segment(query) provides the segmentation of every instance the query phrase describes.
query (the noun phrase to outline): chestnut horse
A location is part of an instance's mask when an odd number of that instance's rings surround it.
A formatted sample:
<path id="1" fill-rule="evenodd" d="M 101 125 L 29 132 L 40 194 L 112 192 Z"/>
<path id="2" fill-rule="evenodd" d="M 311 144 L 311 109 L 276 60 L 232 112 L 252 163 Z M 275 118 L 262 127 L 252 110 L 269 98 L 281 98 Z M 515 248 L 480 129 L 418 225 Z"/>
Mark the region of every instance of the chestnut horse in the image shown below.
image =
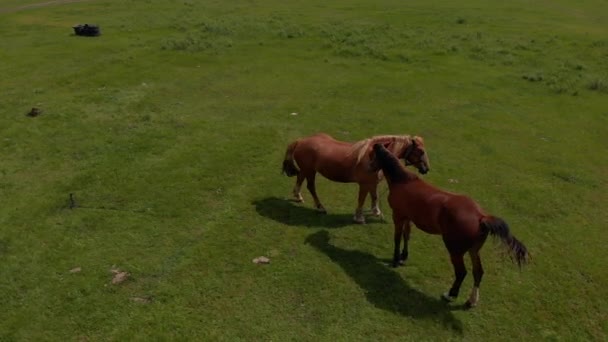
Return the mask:
<path id="1" fill-rule="evenodd" d="M 382 179 L 379 170 L 373 171 L 369 169 L 369 157 L 372 152 L 373 143 L 382 142 L 398 157 L 405 160 L 406 165 L 414 165 L 422 175 L 429 171 L 429 161 L 424 151 L 424 143 L 422 137 L 399 136 L 391 135 L 377 136 L 354 143 L 350 143 L 339 141 L 324 133 L 320 133 L 315 135 L 299 139 L 288 145 L 283 164 L 282 171 L 289 177 L 298 176 L 293 191 L 296 201 L 302 202 L 301 185 L 306 178 L 307 187 L 313 198 L 316 208 L 322 212 L 326 212 L 316 193 L 315 178 L 317 172 L 332 181 L 347 183 L 355 182 L 359 184 L 358 204 L 354 217 L 356 223 L 365 223 L 362 208 L 368 193 L 372 196 L 372 214 L 378 216 L 382 215 L 378 205 L 377 185 Z M 419 158 L 414 162 L 410 157 L 421 153 L 425 158 Z"/>
<path id="2" fill-rule="evenodd" d="M 393 212 L 394 234 L 394 252 L 392 265 L 396 267 L 408 258 L 408 243 L 412 222 L 420 229 L 428 233 L 441 235 L 451 258 L 455 274 L 455 279 L 449 291 L 441 296 L 448 301 L 453 301 L 458 295 L 460 287 L 467 273 L 463 259 L 464 254 L 468 252 L 471 258 L 473 268 L 474 286 L 465 306 L 472 307 L 477 305 L 479 298 L 479 287 L 484 273 L 479 253 L 489 233 L 497 237 L 507 246 L 513 260 L 520 266 L 528 261 L 529 255 L 525 246 L 511 234 L 507 223 L 500 218 L 485 213 L 476 202 L 469 197 L 444 191 L 429 184 L 402 166 L 394 155 L 381 144 L 376 144 L 372 147 L 374 151 L 370 167 L 374 169 L 381 169 L 389 185 L 388 202 Z M 403 251 L 400 256 L 400 244 L 402 235 L 404 239 Z"/>

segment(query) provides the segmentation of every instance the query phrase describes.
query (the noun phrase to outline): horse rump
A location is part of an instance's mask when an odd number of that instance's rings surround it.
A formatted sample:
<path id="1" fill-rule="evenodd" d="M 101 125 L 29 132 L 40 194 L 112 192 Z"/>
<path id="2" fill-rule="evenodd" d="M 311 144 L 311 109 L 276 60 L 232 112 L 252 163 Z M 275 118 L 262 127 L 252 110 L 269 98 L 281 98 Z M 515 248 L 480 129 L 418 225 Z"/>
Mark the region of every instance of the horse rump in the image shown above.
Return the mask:
<path id="1" fill-rule="evenodd" d="M 292 177 L 298 175 L 299 171 L 296 166 L 293 160 L 294 159 L 290 160 L 285 160 L 283 161 L 283 165 L 282 172 L 288 176 L 288 177 Z"/>
<path id="2" fill-rule="evenodd" d="M 286 151 L 284 160 L 283 162 L 282 173 L 286 174 L 289 178 L 295 176 L 299 174 L 299 170 L 296 165 L 294 161 L 293 154 L 296 146 L 298 142 L 296 141 L 289 145 Z"/>

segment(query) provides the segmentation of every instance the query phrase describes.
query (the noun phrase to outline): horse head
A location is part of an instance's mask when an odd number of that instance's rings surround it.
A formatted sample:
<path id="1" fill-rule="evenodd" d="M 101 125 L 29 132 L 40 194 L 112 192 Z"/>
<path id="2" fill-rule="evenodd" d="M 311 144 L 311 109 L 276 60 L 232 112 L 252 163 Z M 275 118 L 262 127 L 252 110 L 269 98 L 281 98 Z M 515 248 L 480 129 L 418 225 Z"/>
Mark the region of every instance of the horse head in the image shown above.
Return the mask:
<path id="1" fill-rule="evenodd" d="M 417 168 L 421 174 L 426 174 L 430 169 L 430 163 L 424 145 L 424 141 L 422 137 L 416 136 L 411 139 L 410 143 L 405 150 L 402 156 L 400 156 L 400 159 L 404 159 L 406 166 L 411 165 Z"/>
<path id="2" fill-rule="evenodd" d="M 418 136 L 416 136 L 407 140 L 409 141 L 400 148 L 396 138 L 380 143 L 384 148 L 393 154 L 399 159 L 403 159 L 406 166 L 412 165 L 422 174 L 426 174 L 430 169 L 430 163 L 427 154 L 425 150 L 423 138 Z M 372 150 L 369 167 L 371 171 L 376 171 L 380 170 L 380 166 L 375 156 L 375 152 Z M 395 149 L 399 149 L 396 152 Z"/>

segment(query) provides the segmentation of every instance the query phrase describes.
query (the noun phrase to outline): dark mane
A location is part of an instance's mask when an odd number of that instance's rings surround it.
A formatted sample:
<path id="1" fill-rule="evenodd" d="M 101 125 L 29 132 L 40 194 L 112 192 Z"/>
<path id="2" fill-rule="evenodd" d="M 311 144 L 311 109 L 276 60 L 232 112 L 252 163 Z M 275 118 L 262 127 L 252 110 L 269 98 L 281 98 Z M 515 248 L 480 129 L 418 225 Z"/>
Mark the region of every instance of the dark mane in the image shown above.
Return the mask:
<path id="1" fill-rule="evenodd" d="M 384 175 L 393 183 L 403 183 L 414 179 L 418 179 L 418 176 L 406 170 L 405 168 L 394 155 L 389 152 L 385 147 L 380 144 L 374 144 L 373 148 L 377 160 L 380 167 L 383 171 Z"/>

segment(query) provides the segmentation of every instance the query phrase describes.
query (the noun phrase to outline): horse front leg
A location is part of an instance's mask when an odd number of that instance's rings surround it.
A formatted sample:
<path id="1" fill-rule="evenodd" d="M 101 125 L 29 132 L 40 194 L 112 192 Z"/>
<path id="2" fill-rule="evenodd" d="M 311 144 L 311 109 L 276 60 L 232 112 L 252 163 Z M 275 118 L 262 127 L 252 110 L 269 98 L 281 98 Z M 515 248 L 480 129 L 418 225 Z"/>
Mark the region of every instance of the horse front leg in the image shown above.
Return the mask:
<path id="1" fill-rule="evenodd" d="M 396 219 L 393 215 L 394 229 L 394 251 L 393 256 L 392 267 L 398 267 L 401 263 L 400 252 L 400 248 L 401 240 L 404 224 L 404 220 L 400 219 Z"/>
<path id="2" fill-rule="evenodd" d="M 404 245 L 403 250 L 400 257 L 401 262 L 399 263 L 404 264 L 408 258 L 409 253 L 408 248 L 411 229 L 411 225 L 410 221 L 405 221 L 404 225 L 403 226 L 403 235 Z"/>
<path id="3" fill-rule="evenodd" d="M 353 218 L 356 223 L 363 224 L 365 223 L 365 218 L 363 214 L 363 206 L 369 190 L 368 186 L 365 184 L 359 184 L 358 203 L 358 205 L 356 209 L 355 214 Z"/>
<path id="4" fill-rule="evenodd" d="M 380 217 L 382 217 L 382 213 L 379 207 L 378 200 L 378 193 L 377 189 L 378 187 L 378 183 L 375 183 L 371 189 L 370 194 L 372 202 L 371 207 L 372 211 L 372 215 Z"/>

